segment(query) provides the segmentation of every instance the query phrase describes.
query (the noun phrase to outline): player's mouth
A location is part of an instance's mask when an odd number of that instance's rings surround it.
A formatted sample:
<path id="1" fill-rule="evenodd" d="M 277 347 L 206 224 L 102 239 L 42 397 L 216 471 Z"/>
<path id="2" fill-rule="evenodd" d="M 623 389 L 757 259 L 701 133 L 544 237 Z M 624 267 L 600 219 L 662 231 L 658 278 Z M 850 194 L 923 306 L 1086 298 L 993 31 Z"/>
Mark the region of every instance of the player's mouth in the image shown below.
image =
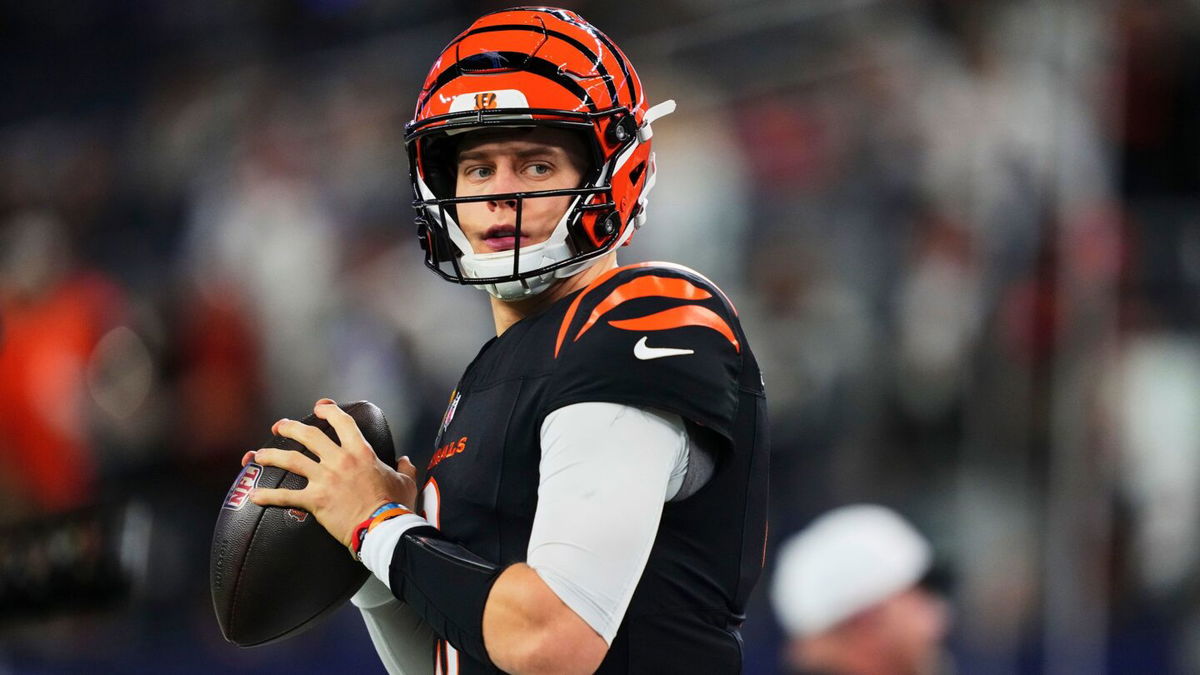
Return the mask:
<path id="1" fill-rule="evenodd" d="M 488 229 L 483 238 L 484 243 L 492 252 L 498 252 L 512 250 L 517 247 L 516 227 L 511 225 L 495 225 Z M 529 237 L 523 235 L 519 238 L 521 246 L 526 246 L 529 242 Z"/>

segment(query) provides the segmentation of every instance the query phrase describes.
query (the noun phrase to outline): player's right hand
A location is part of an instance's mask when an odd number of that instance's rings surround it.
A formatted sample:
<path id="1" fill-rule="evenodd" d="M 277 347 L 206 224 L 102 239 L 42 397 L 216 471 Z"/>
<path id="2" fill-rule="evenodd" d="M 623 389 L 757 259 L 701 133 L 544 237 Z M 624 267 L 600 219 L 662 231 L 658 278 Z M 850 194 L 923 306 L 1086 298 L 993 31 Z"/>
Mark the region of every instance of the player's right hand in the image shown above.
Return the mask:
<path id="1" fill-rule="evenodd" d="M 416 467 L 411 462 L 407 456 L 402 456 L 396 460 L 396 470 L 400 473 L 407 476 L 416 483 Z M 256 451 L 247 451 L 241 459 L 241 466 L 244 467 L 249 463 L 254 460 Z"/>
<path id="2" fill-rule="evenodd" d="M 414 506 L 418 492 L 415 482 L 415 468 L 409 463 L 399 471 L 380 461 L 353 418 L 329 399 L 321 399 L 314 406 L 315 415 L 329 423 L 337 437 L 332 438 L 313 425 L 285 418 L 276 422 L 271 430 L 275 436 L 293 440 L 305 447 L 313 455 L 275 448 L 255 450 L 254 461 L 264 466 L 274 466 L 307 478 L 307 484 L 301 489 L 257 488 L 249 497 L 258 506 L 277 506 L 298 508 L 313 514 L 317 520 L 335 539 L 348 546 L 355 527 L 383 503 L 394 502 L 410 509 Z"/>

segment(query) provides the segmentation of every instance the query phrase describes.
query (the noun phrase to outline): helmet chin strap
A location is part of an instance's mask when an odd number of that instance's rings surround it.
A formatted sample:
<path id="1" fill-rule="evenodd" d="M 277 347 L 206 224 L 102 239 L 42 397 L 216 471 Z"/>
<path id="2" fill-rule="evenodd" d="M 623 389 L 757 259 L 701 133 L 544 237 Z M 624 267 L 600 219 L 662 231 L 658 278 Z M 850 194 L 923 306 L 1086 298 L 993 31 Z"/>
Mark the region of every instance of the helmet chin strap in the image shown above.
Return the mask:
<path id="1" fill-rule="evenodd" d="M 518 255 L 517 271 L 527 271 L 549 266 L 567 259 L 572 255 L 567 242 L 567 222 L 581 197 L 576 196 L 566 210 L 547 240 L 519 248 L 519 254 L 514 250 L 483 254 L 475 253 L 461 228 L 447 215 L 447 230 L 451 239 L 462 254 L 458 262 L 466 277 L 475 279 L 502 276 L 512 273 L 514 255 Z M 586 261 L 523 279 L 487 284 L 480 284 L 475 286 L 500 300 L 508 301 L 521 299 L 544 292 L 558 279 L 574 275 L 595 261 Z"/>
<path id="2" fill-rule="evenodd" d="M 558 276 L 552 271 L 523 279 L 476 286 L 501 300 L 516 300 L 538 294 L 549 288 Z M 498 253 L 464 255 L 459 262 L 465 274 L 472 278 L 480 278 L 500 276 L 510 273 L 513 268 L 513 251 L 496 252 Z M 519 256 L 518 269 L 535 269 L 553 264 L 569 257 L 570 252 L 565 242 L 554 244 L 548 241 L 522 247 Z"/>

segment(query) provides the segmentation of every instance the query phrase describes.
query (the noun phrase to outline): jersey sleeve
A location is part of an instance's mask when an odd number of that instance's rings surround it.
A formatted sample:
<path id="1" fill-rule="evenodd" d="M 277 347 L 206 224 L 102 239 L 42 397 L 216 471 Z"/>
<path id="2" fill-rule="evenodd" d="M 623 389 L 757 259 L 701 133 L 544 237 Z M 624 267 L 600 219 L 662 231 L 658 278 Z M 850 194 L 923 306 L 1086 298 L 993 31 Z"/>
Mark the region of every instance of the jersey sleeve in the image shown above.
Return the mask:
<path id="1" fill-rule="evenodd" d="M 577 296 L 561 321 L 555 347 L 554 364 L 543 415 L 563 406 L 589 401 L 617 403 L 669 411 L 731 440 L 746 344 L 735 310 L 718 288 L 702 276 L 683 267 L 657 264 L 622 268 L 598 280 Z"/>

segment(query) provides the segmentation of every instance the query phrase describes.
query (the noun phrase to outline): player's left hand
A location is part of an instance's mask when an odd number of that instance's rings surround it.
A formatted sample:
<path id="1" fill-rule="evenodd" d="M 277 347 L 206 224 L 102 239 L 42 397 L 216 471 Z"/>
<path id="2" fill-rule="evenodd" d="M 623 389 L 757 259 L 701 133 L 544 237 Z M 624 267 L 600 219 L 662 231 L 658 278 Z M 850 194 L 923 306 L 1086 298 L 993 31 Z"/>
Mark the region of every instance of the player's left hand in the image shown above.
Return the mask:
<path id="1" fill-rule="evenodd" d="M 257 488 L 249 498 L 260 506 L 296 507 L 312 513 L 331 535 L 344 545 L 349 545 L 354 528 L 384 502 L 396 502 L 411 508 L 416 497 L 415 469 L 399 472 L 380 461 L 351 416 L 342 410 L 331 399 L 320 399 L 314 407 L 316 416 L 329 422 L 338 439 L 337 444 L 318 428 L 291 419 L 281 419 L 272 426 L 272 433 L 301 443 L 320 460 L 316 462 L 300 452 L 271 448 L 258 450 L 244 458 L 266 466 L 274 466 L 305 477 L 309 482 L 300 490 Z M 404 458 L 400 464 L 402 470 L 413 467 Z"/>

